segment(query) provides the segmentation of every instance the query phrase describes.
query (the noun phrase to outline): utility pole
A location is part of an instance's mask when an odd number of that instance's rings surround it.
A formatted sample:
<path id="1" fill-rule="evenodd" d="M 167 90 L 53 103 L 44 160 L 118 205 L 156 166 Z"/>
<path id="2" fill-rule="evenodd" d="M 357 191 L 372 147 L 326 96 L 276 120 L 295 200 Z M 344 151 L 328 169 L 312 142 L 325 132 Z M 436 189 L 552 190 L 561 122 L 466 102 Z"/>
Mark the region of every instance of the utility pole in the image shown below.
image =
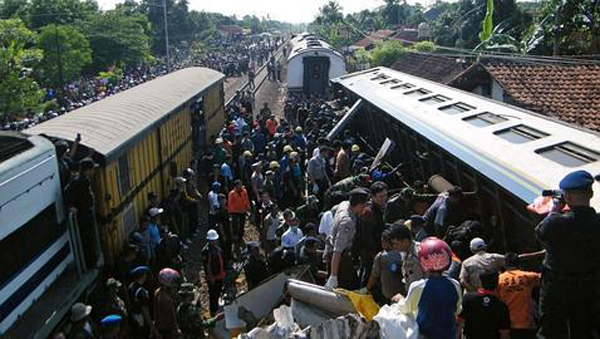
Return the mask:
<path id="1" fill-rule="evenodd" d="M 163 0 L 163 8 L 164 24 L 165 38 L 166 50 L 166 54 L 167 72 L 171 71 L 170 57 L 169 44 L 168 26 L 167 17 L 167 5 L 166 0 Z"/>
<path id="2" fill-rule="evenodd" d="M 59 92 L 62 93 L 63 87 L 63 69 L 62 65 L 61 56 L 60 42 L 56 23 L 54 26 L 55 39 L 56 43 L 57 56 L 59 71 Z"/>

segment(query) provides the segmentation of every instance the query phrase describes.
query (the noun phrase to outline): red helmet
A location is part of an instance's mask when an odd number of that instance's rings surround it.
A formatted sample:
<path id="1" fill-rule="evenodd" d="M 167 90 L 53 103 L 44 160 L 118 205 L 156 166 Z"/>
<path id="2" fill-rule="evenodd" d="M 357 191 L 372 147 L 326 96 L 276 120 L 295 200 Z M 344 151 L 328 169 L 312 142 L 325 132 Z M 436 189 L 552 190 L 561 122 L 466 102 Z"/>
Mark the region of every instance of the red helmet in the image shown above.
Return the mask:
<path id="1" fill-rule="evenodd" d="M 169 268 L 164 268 L 159 272 L 158 277 L 158 281 L 163 285 L 169 287 L 176 285 L 179 280 L 181 276 L 180 273 L 173 269 Z"/>
<path id="2" fill-rule="evenodd" d="M 452 257 L 451 250 L 447 243 L 440 239 L 435 237 L 429 237 L 420 242 L 419 254 L 418 252 L 420 264 L 424 271 L 429 272 L 441 272 L 446 270 L 450 266 Z"/>

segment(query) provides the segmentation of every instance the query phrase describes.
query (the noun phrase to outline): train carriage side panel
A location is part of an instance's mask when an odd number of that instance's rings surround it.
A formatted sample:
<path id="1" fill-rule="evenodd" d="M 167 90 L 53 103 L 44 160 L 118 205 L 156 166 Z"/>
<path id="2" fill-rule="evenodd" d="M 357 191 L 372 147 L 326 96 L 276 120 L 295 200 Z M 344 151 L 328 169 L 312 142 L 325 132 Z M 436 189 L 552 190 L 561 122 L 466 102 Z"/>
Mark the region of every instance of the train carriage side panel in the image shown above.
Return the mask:
<path id="1" fill-rule="evenodd" d="M 206 142 L 208 145 L 211 141 L 211 138 L 217 136 L 225 122 L 225 118 L 223 90 L 223 84 L 222 81 L 219 85 L 214 87 L 208 91 L 204 97 L 202 109 L 204 113 L 206 126 Z"/>

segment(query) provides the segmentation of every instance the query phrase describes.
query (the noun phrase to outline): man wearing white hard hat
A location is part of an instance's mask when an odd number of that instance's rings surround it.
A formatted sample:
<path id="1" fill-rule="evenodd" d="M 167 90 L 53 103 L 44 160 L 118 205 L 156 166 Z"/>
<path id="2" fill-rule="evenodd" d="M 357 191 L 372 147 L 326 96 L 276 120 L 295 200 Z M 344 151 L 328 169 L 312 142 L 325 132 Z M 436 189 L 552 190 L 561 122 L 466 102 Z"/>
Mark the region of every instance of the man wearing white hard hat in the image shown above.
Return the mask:
<path id="1" fill-rule="evenodd" d="M 460 274 L 460 282 L 466 290 L 466 292 L 477 292 L 477 290 L 482 284 L 478 276 L 484 272 L 499 272 L 504 267 L 505 263 L 504 255 L 500 254 L 486 252 L 487 246 L 486 242 L 482 238 L 476 237 L 471 240 L 470 244 L 470 248 L 473 255 L 463 262 Z"/>
<path id="2" fill-rule="evenodd" d="M 202 251 L 202 255 L 206 281 L 208 285 L 209 293 L 209 307 L 210 311 L 213 316 L 218 312 L 218 302 L 222 288 L 222 283 L 225 277 L 225 261 L 219 243 L 219 235 L 216 230 L 210 229 L 206 235 L 207 243 Z"/>

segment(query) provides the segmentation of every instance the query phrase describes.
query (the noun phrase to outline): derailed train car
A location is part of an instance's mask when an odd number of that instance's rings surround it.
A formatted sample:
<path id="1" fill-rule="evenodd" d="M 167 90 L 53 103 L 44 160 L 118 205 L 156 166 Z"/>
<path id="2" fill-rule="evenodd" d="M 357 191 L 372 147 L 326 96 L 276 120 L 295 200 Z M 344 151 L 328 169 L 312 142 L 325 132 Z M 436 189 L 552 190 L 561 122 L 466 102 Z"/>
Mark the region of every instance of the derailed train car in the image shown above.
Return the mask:
<path id="1" fill-rule="evenodd" d="M 454 184 L 462 186 L 464 190 L 476 192 L 476 209 L 484 225 L 494 236 L 494 250 L 523 252 L 538 249 L 533 231 L 540 217 L 527 212 L 526 207 L 546 189 L 556 188 L 561 178 L 572 171 L 580 169 L 596 174 L 600 173 L 600 139 L 597 134 L 538 114 L 440 84 L 382 67 L 355 73 L 332 80 L 333 84 L 353 101 L 362 100 L 341 123 L 372 145 L 380 146 L 386 137 L 393 139 L 397 146 L 391 156 L 393 163 L 405 163 L 403 174 L 409 181 L 426 179 L 438 173 Z M 600 209 L 600 196 L 596 195 L 591 203 L 594 208 Z M 600 185 L 595 182 L 594 188 L 598 193 Z"/>
<path id="2" fill-rule="evenodd" d="M 81 134 L 81 146 L 93 152 L 94 160 L 101 165 L 96 172 L 93 183 L 96 201 L 96 218 L 106 263 L 111 264 L 120 253 L 130 234 L 135 228 L 148 203 L 148 194 L 153 193 L 161 199 L 167 196 L 172 185 L 172 180 L 188 166 L 195 152 L 201 149 L 217 134 L 224 122 L 223 81 L 224 75 L 216 71 L 204 68 L 186 68 L 161 77 L 28 129 L 24 132 L 32 135 L 39 134 L 54 139 L 74 140 L 77 133 Z"/>

